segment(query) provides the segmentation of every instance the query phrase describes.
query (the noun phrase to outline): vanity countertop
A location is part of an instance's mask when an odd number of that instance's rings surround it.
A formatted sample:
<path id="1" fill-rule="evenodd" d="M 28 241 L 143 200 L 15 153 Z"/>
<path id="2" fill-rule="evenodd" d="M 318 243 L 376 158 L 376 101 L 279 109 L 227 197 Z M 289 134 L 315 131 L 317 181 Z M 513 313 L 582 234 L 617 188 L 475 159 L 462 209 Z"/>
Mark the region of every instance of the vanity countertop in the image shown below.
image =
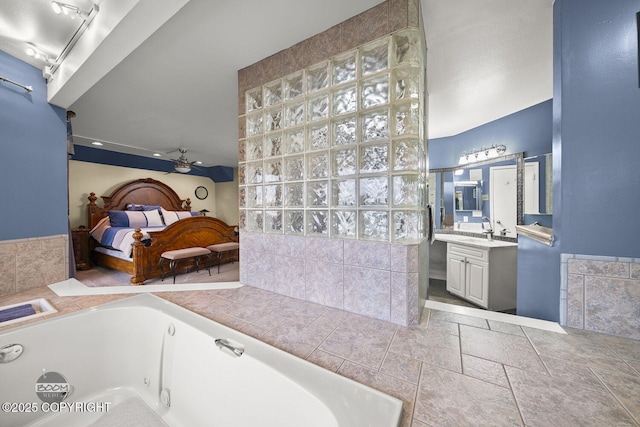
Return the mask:
<path id="1" fill-rule="evenodd" d="M 468 235 L 462 235 L 446 233 L 439 233 L 435 232 L 435 240 L 438 240 L 451 243 L 457 243 L 475 247 L 485 249 L 499 248 L 514 247 L 518 247 L 517 243 L 499 240 L 489 240 L 485 238 L 466 236 Z"/>

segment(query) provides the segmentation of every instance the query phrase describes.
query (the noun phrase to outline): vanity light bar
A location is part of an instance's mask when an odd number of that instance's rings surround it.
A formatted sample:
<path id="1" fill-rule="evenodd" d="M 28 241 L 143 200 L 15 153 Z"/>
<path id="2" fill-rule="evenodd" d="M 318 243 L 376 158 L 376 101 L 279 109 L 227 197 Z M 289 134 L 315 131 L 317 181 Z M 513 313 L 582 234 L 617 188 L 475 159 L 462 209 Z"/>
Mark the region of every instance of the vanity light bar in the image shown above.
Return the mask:
<path id="1" fill-rule="evenodd" d="M 460 165 L 477 162 L 489 159 L 498 157 L 502 155 L 506 152 L 506 145 L 499 145 L 493 144 L 489 147 L 483 147 L 477 150 L 475 149 L 470 152 L 463 152 L 459 160 Z"/>

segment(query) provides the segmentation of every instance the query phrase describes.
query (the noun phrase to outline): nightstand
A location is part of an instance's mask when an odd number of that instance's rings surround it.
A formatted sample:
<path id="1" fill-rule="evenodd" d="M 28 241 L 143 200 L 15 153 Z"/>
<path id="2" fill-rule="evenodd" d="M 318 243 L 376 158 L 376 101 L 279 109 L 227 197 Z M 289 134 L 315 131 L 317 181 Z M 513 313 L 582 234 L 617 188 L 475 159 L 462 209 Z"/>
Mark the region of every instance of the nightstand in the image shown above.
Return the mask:
<path id="1" fill-rule="evenodd" d="M 77 270 L 87 270 L 91 268 L 90 255 L 89 257 L 90 250 L 89 246 L 90 242 L 89 228 L 76 228 L 71 230 L 72 239 L 75 261 Z"/>

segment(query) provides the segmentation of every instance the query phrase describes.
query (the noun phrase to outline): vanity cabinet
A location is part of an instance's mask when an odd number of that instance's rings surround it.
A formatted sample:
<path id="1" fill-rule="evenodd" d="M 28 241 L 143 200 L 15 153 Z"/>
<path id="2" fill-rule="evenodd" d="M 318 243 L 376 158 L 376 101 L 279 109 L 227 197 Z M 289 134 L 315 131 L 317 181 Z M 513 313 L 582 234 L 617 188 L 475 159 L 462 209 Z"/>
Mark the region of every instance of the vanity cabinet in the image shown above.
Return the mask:
<path id="1" fill-rule="evenodd" d="M 516 308 L 516 284 L 517 246 L 497 247 L 488 247 L 484 248 L 473 245 L 467 245 L 460 243 L 447 243 L 447 273 L 446 288 L 448 292 L 486 309 L 497 311 L 509 310 Z"/>

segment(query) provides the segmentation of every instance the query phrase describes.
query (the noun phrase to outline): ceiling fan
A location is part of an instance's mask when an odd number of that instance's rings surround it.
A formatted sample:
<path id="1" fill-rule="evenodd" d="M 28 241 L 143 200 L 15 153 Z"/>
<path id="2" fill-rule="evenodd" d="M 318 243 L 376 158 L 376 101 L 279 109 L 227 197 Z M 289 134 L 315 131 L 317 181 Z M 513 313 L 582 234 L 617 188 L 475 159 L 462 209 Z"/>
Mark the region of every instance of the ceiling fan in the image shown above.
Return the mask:
<path id="1" fill-rule="evenodd" d="M 176 163 L 175 168 L 176 172 L 185 174 L 191 171 L 193 165 L 197 161 L 189 162 L 186 156 L 187 149 L 183 148 L 179 148 L 178 151 L 182 154 L 176 159 L 170 159 Z"/>

